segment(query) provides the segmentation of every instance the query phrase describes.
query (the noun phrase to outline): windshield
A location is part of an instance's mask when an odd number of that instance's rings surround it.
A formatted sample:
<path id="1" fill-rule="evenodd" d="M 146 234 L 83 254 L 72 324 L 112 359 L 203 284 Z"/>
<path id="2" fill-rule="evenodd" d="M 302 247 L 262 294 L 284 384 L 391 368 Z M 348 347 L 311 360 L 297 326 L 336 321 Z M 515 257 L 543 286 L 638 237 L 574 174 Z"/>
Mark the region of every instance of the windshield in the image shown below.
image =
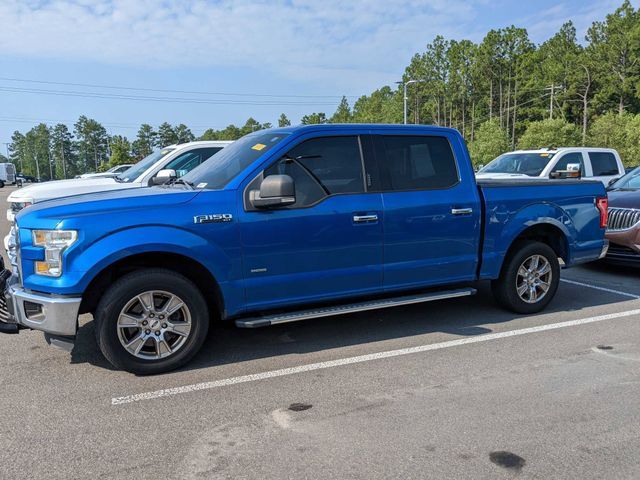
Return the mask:
<path id="1" fill-rule="evenodd" d="M 478 173 L 495 173 L 522 174 L 530 176 L 539 176 L 555 153 L 544 152 L 542 153 L 509 153 L 501 155 L 482 168 Z"/>
<path id="2" fill-rule="evenodd" d="M 221 189 L 259 157 L 281 142 L 289 134 L 283 133 L 273 133 L 257 132 L 245 136 L 222 150 L 182 177 L 183 181 L 191 184 L 196 188 Z"/>
<path id="3" fill-rule="evenodd" d="M 633 190 L 640 189 L 640 167 L 637 167 L 619 179 L 611 185 L 610 189 L 631 189 Z"/>
<path id="4" fill-rule="evenodd" d="M 175 149 L 171 148 L 164 148 L 147 156 L 120 174 L 116 178 L 120 181 L 129 183 L 135 181 L 138 177 L 159 160 Z"/>

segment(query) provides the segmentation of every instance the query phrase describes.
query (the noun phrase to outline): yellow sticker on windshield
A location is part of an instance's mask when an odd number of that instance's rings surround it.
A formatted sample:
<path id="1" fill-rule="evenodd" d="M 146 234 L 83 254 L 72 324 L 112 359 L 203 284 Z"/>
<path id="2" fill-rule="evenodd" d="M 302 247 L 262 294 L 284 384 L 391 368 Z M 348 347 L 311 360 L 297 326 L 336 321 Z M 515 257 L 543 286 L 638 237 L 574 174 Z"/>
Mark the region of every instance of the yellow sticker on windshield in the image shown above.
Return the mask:
<path id="1" fill-rule="evenodd" d="M 260 151 L 267 147 L 265 146 L 267 145 L 259 143 L 257 144 L 256 144 L 252 147 L 250 147 L 254 150 Z"/>
<path id="2" fill-rule="evenodd" d="M 540 156 L 543 157 L 547 157 L 550 155 L 547 153 L 541 153 Z"/>

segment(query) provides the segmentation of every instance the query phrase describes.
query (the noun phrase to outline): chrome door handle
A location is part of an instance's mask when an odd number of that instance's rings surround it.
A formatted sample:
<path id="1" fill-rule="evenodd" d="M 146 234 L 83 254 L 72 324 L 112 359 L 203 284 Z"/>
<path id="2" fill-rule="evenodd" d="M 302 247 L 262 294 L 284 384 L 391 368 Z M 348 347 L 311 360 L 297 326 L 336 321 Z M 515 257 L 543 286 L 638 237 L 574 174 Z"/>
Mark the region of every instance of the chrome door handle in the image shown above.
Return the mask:
<path id="1" fill-rule="evenodd" d="M 371 215 L 354 215 L 352 220 L 356 223 L 361 223 L 374 222 L 378 221 L 378 215 L 374 214 L 369 214 Z"/>
<path id="2" fill-rule="evenodd" d="M 451 210 L 451 214 L 454 215 L 468 215 L 473 213 L 473 209 L 471 208 L 452 208 Z"/>

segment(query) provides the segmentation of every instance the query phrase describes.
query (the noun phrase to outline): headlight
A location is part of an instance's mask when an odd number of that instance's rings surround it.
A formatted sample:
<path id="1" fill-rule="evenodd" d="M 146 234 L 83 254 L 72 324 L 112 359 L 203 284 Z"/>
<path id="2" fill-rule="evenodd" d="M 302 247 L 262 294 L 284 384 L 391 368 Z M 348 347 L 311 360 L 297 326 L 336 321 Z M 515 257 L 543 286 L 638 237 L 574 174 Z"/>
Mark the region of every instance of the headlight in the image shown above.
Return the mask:
<path id="1" fill-rule="evenodd" d="M 21 201 L 10 201 L 11 207 L 12 210 L 16 213 L 27 207 L 32 205 L 33 204 L 33 200 L 29 198 L 28 199 L 24 199 Z"/>
<path id="2" fill-rule="evenodd" d="M 32 231 L 33 245 L 45 248 L 45 261 L 35 261 L 35 273 L 40 275 L 58 277 L 62 274 L 62 253 L 77 240 L 77 232 L 73 230 L 36 230 Z"/>

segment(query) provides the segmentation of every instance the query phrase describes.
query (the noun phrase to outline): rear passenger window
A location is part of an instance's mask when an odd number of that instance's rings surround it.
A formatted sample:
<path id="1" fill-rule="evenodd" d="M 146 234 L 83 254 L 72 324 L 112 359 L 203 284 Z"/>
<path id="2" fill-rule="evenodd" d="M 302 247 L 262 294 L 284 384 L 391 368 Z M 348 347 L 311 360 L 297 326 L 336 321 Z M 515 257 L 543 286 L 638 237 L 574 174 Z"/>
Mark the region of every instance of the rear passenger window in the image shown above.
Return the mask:
<path id="1" fill-rule="evenodd" d="M 616 159 L 613 153 L 607 152 L 589 152 L 589 156 L 591 163 L 593 172 L 593 176 L 603 176 L 616 175 L 619 173 Z"/>
<path id="2" fill-rule="evenodd" d="M 376 154 L 382 158 L 383 168 L 387 172 L 388 182 L 388 189 L 396 191 L 401 190 L 437 189 L 449 188 L 458 182 L 458 171 L 451 147 L 447 138 L 438 136 L 375 136 L 376 146 Z"/>

